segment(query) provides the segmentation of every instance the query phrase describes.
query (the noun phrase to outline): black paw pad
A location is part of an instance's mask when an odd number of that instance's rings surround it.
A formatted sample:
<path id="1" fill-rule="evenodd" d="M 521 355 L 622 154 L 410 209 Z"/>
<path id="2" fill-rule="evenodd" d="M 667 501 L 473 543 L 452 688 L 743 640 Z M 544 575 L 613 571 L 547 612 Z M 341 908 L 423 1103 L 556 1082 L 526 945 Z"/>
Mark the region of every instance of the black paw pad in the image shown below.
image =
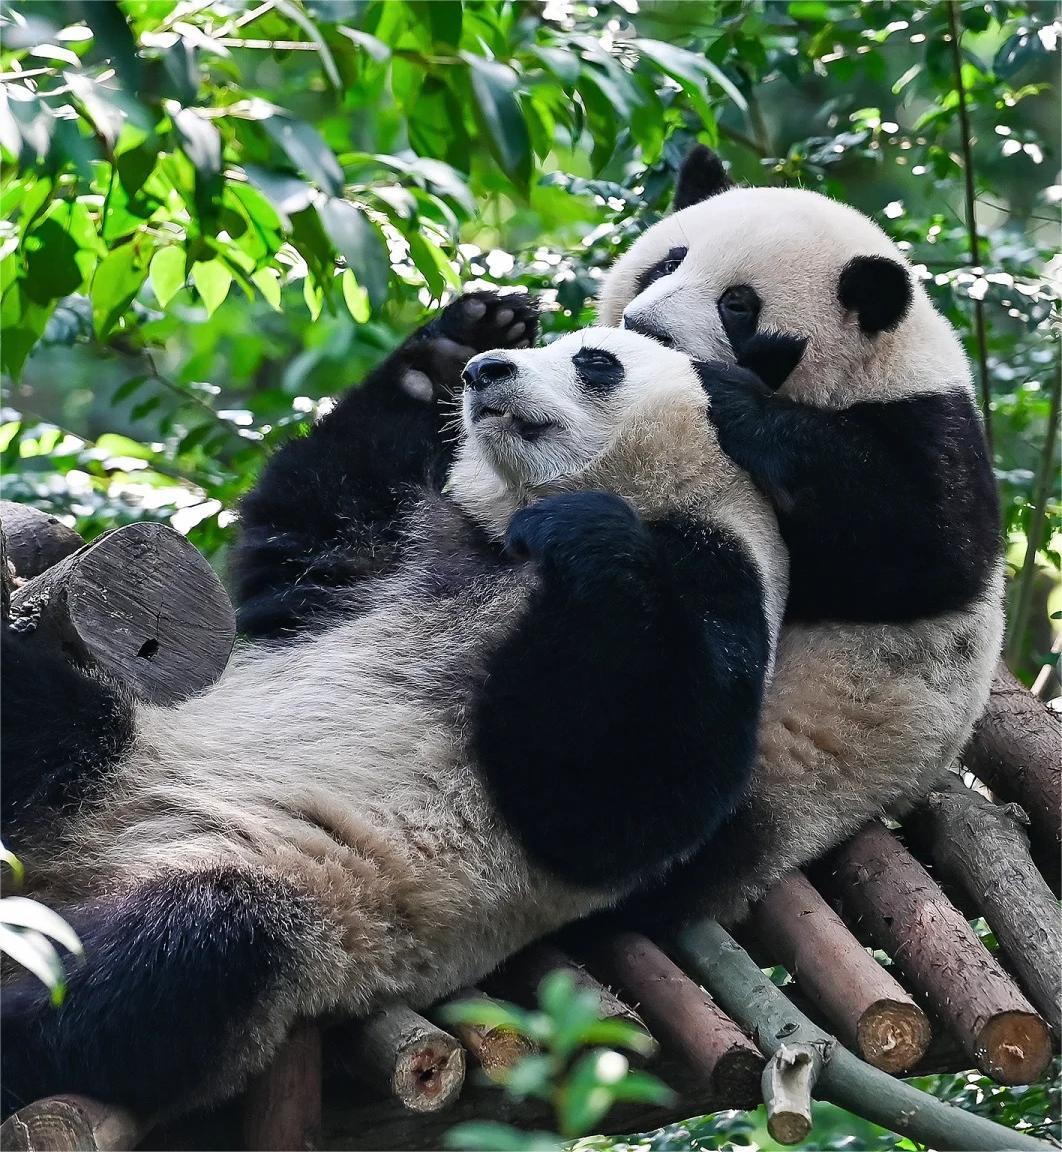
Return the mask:
<path id="1" fill-rule="evenodd" d="M 534 298 L 525 294 L 508 294 L 503 296 L 491 291 L 466 293 L 446 307 L 439 319 L 439 335 L 476 352 L 500 348 L 528 347 L 536 340 L 538 331 L 537 304 Z"/>

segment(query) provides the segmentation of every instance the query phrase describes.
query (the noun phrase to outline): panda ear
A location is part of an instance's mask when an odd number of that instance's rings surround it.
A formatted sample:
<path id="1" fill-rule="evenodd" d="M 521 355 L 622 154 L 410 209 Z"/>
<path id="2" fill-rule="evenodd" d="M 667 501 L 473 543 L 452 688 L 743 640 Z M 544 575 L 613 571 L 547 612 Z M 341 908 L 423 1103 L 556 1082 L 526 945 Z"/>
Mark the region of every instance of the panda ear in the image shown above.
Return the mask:
<path id="1" fill-rule="evenodd" d="M 844 309 L 857 313 L 861 330 L 869 336 L 893 329 L 901 322 L 911 305 L 913 294 L 909 271 L 897 261 L 884 256 L 856 256 L 843 267 L 839 280 L 837 294 Z"/>
<path id="2" fill-rule="evenodd" d="M 707 146 L 697 144 L 692 148 L 683 161 L 679 170 L 672 207 L 674 212 L 723 192 L 734 186 L 728 175 L 719 156 Z"/>

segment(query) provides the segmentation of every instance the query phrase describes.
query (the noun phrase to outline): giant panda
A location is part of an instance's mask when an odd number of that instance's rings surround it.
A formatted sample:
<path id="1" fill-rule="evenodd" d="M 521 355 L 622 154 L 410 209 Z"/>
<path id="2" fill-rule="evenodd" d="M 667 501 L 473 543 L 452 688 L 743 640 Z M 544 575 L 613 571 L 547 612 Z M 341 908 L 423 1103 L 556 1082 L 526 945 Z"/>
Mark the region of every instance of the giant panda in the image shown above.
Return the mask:
<path id="1" fill-rule="evenodd" d="M 227 1097 L 266 1064 L 296 1017 L 362 1013 L 396 998 L 420 1007 L 480 977 L 530 940 L 628 895 L 704 845 L 739 800 L 751 764 L 763 687 L 785 603 L 787 560 L 769 504 L 718 445 L 700 378 L 688 357 L 634 333 L 604 328 L 564 337 L 547 348 L 479 353 L 465 367 L 460 438 L 444 495 L 425 490 L 404 514 L 401 545 L 386 573 L 361 579 L 345 591 L 346 611 L 291 640 L 247 645 L 212 689 L 174 708 L 135 706 L 97 678 L 82 702 L 101 695 L 123 743 L 89 776 L 82 792 L 58 812 L 19 807 L 9 835 L 37 895 L 62 911 L 81 934 L 87 958 L 71 968 L 66 1000 L 58 1010 L 32 979 L 3 989 L 3 1079 L 6 1108 L 55 1091 L 83 1092 L 155 1114 Z M 97 745 L 68 752 L 78 764 L 105 751 Z"/>
<path id="2" fill-rule="evenodd" d="M 986 702 L 1003 631 L 1001 532 L 994 479 L 964 353 L 955 331 L 935 309 L 899 250 L 878 227 L 856 210 L 804 189 L 731 187 L 718 156 L 698 146 L 682 167 L 673 213 L 648 229 L 604 277 L 598 322 L 639 331 L 706 362 L 701 372 L 722 446 L 772 501 L 791 560 L 789 600 L 773 680 L 767 695 L 750 795 L 713 847 L 706 877 L 692 869 L 684 905 L 734 919 L 779 875 L 820 855 L 871 818 L 921 798 L 955 759 Z M 730 862 L 731 876 L 719 879 L 718 860 Z"/>

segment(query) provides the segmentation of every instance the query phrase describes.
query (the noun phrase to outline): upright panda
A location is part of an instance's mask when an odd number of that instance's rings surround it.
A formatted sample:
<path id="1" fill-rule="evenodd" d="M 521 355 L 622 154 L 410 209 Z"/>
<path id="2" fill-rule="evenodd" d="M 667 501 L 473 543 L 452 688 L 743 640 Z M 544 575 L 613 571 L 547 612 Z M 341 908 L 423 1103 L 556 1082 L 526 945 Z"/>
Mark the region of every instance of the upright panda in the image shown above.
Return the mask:
<path id="1" fill-rule="evenodd" d="M 59 813 L 19 806 L 9 834 L 38 895 L 62 909 L 82 935 L 87 960 L 71 969 L 67 999 L 57 1011 L 34 980 L 4 988 L 2 1084 L 7 1108 L 55 1091 L 80 1091 L 152 1112 L 226 1097 L 266 1063 L 296 1016 L 360 1012 L 397 997 L 421 1006 L 481 976 L 528 941 L 632 891 L 701 847 L 736 804 L 751 765 L 762 690 L 784 604 L 786 563 L 774 516 L 746 476 L 719 450 L 699 377 L 688 358 L 631 332 L 608 328 L 571 335 L 545 349 L 479 354 L 465 369 L 461 440 L 445 497 L 425 492 L 409 506 L 389 574 L 361 579 L 344 593 L 347 611 L 295 641 L 247 647 L 212 690 L 175 708 L 131 707 L 112 690 L 103 704 L 124 716 L 125 745 L 83 781 L 83 790 Z M 82 766 L 98 745 L 69 753 Z"/>
<path id="2" fill-rule="evenodd" d="M 717 156 L 700 147 L 689 156 L 679 179 L 674 213 L 646 231 L 608 273 L 600 295 L 599 320 L 641 332 L 711 364 L 701 370 L 722 446 L 772 501 L 791 560 L 789 600 L 773 680 L 766 699 L 750 796 L 712 848 L 707 881 L 693 880 L 707 910 L 732 917 L 783 872 L 818 856 L 874 815 L 923 796 L 961 749 L 987 699 L 1003 629 L 1001 533 L 994 480 L 962 346 L 886 235 L 859 212 L 807 190 L 731 187 Z M 731 860 L 734 873 L 725 884 L 717 878 L 720 858 Z"/>

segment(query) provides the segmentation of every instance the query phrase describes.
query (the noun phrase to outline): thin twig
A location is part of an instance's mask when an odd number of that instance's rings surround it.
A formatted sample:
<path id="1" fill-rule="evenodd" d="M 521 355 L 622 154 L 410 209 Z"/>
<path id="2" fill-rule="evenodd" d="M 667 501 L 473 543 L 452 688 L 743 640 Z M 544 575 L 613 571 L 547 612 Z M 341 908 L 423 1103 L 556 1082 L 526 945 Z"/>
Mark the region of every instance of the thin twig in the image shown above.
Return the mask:
<path id="1" fill-rule="evenodd" d="M 1032 511 L 1029 518 L 1026 551 L 1018 577 L 1013 610 L 1006 649 L 1007 664 L 1014 670 L 1021 655 L 1023 637 L 1030 608 L 1037 553 L 1040 547 L 1047 506 L 1055 479 L 1055 448 L 1062 397 L 1062 374 L 1056 370 L 1053 377 L 1047 427 L 1032 497 Z"/>
<path id="2" fill-rule="evenodd" d="M 975 213 L 976 202 L 971 128 L 968 114 L 966 90 L 962 75 L 961 27 L 958 0 L 948 0 L 948 11 L 951 39 L 951 47 L 957 93 L 964 175 L 966 224 L 969 240 L 971 266 L 981 267 L 980 240 L 977 231 Z M 981 395 L 986 437 L 990 455 L 992 450 L 991 396 L 983 300 L 974 300 L 974 321 L 980 378 Z"/>
<path id="3" fill-rule="evenodd" d="M 1034 695 L 1042 699 L 1052 677 L 1057 667 L 1057 660 L 1049 660 L 1043 664 L 1032 686 L 1031 691 Z M 1058 632 L 1051 649 L 1051 654 L 1057 657 L 1062 651 L 1062 632 Z"/>

